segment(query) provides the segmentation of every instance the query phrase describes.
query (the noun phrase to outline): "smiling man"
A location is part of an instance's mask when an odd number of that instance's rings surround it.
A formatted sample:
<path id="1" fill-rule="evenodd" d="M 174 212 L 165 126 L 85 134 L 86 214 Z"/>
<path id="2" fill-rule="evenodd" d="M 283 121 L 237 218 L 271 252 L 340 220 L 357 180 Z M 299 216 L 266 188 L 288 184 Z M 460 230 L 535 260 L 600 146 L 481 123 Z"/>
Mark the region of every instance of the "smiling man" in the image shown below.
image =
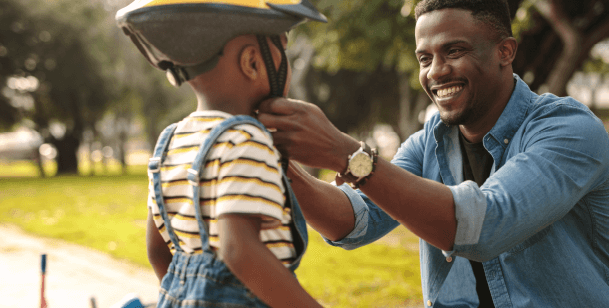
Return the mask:
<path id="1" fill-rule="evenodd" d="M 423 0 L 416 8 L 416 55 L 420 65 L 420 83 L 439 110 L 421 130 L 408 138 L 391 162 L 376 158 L 376 152 L 366 145 L 337 130 L 317 107 L 307 103 L 284 99 L 267 100 L 261 104 L 259 118 L 266 126 L 275 128 L 274 141 L 279 150 L 302 164 L 338 171 L 336 186 L 314 179 L 295 164 L 289 165 L 293 186 L 307 220 L 331 245 L 354 249 L 373 242 L 401 224 L 420 237 L 420 254 L 424 305 L 432 307 L 605 307 L 609 302 L 609 137 L 602 123 L 587 107 L 571 98 L 535 93 L 513 72 L 512 65 L 518 46 L 512 35 L 507 4 L 502 0 Z"/>

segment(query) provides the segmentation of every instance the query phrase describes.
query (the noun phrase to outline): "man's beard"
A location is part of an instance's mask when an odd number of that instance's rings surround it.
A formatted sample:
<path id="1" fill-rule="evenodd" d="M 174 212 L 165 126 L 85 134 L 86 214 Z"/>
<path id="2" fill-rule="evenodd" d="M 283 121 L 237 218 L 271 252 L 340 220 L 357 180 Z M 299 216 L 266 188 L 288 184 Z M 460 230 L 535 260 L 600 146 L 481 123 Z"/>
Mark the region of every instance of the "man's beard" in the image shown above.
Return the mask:
<path id="1" fill-rule="evenodd" d="M 459 111 L 455 114 L 447 115 L 447 112 L 440 111 L 440 116 L 441 120 L 444 124 L 448 126 L 457 125 L 466 125 L 471 124 L 477 121 L 483 117 L 486 110 L 480 106 L 474 104 L 468 103 L 463 110 Z"/>

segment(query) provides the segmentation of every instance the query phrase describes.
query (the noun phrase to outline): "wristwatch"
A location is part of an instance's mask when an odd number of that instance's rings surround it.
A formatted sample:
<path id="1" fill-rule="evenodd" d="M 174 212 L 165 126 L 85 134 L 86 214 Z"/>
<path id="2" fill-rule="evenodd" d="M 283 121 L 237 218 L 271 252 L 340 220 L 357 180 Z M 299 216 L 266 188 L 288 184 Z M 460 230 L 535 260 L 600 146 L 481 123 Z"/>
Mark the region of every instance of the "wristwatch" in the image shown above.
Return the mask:
<path id="1" fill-rule="evenodd" d="M 378 155 L 376 149 L 372 149 L 364 142 L 360 140 L 360 148 L 350 155 L 348 157 L 347 169 L 343 172 L 338 174 L 344 181 L 350 183 L 352 187 L 356 188 L 364 184 L 367 178 L 374 173 Z"/>

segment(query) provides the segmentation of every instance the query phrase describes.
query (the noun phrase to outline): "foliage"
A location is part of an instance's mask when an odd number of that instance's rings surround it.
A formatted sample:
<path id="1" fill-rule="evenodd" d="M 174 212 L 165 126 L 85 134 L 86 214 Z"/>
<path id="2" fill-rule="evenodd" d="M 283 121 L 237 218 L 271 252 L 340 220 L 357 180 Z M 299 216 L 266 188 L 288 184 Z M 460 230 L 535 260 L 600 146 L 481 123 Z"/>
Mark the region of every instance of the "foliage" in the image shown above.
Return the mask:
<path id="1" fill-rule="evenodd" d="M 595 45 L 609 36 L 609 1 L 585 0 L 578 1 L 560 0 L 508 0 L 511 8 L 518 7 L 512 12 L 515 17 L 514 28 L 517 33 L 520 45 L 513 66 L 515 72 L 525 79 L 532 89 L 542 92 L 548 91 L 560 96 L 565 95 L 567 83 L 575 72 L 584 69 L 583 64 L 590 56 L 590 52 Z"/>
<path id="2" fill-rule="evenodd" d="M 393 0 L 359 0 L 351 1 L 329 0 L 318 0 L 315 5 L 329 18 L 329 23 L 309 23 L 301 30 L 311 36 L 313 44 L 318 52 L 315 61 L 316 65 L 332 72 L 336 72 L 340 69 L 371 72 L 381 65 L 388 68 L 395 67 L 400 71 L 412 71 L 418 69 L 418 64 L 414 54 L 414 18 L 412 13 L 414 5 L 413 1 Z"/>
<path id="3" fill-rule="evenodd" d="M 32 178 L 13 178 L 0 180 L 0 223 L 14 223 L 28 232 L 42 236 L 61 239 L 92 248 L 149 268 L 145 250 L 145 232 L 147 179 L 144 174 L 129 176 L 98 176 L 86 177 L 60 176 L 46 179 Z M 329 246 L 322 241 L 319 234 L 310 230 L 309 248 L 296 274 L 306 290 L 329 307 L 399 307 L 420 302 L 422 296 L 420 282 L 417 247 L 418 239 L 408 233 L 398 248 L 379 243 L 372 244 L 354 251 L 347 251 Z"/>
<path id="4" fill-rule="evenodd" d="M 49 142 L 53 143 L 58 151 L 58 173 L 77 173 L 76 151 L 82 143 L 101 142 L 112 146 L 124 163 L 125 145 L 129 137 L 131 123 L 136 119 L 144 122 L 151 144 L 157 138 L 158 132 L 168 124 L 182 117 L 186 112 L 181 108 L 182 112 L 170 112 L 185 101 L 184 91 L 171 89 L 162 72 L 153 69 L 116 25 L 114 15 L 121 1 L 94 0 L 89 2 L 26 0 L 0 0 L 0 88 L 4 88 L 0 97 L 0 128 L 8 130 L 15 125 L 25 125 L 38 132 Z M 102 119 L 112 121 L 111 131 L 101 129 L 98 124 Z M 195 106 L 190 102 L 188 111 L 193 110 Z M 168 98 L 172 90 L 174 99 Z"/>
<path id="5" fill-rule="evenodd" d="M 369 132 L 377 122 L 388 123 L 404 138 L 419 128 L 418 112 L 427 106 L 424 100 L 419 100 L 421 88 L 418 81 L 418 63 L 415 57 L 414 24 L 413 9 L 418 1 L 390 0 L 358 0 L 354 1 L 320 0 L 314 3 L 329 19 L 328 24 L 316 23 L 308 23 L 294 31 L 296 36 L 301 35 L 308 37 L 317 52 L 312 62 L 313 68 L 308 73 L 302 86 L 306 88 L 307 97 L 302 98 L 319 105 L 333 123 L 341 130 L 353 133 Z M 405 122 L 416 123 L 408 128 Z"/>
<path id="6" fill-rule="evenodd" d="M 0 73 L 0 83 L 5 85 L 0 102 L 2 109 L 9 109 L 14 116 L 4 121 L 5 126 L 13 124 L 27 124 L 56 146 L 58 150 L 58 172 L 75 172 L 75 157 L 82 132 L 99 117 L 112 94 L 108 87 L 99 59 L 103 53 L 95 53 L 85 33 L 93 32 L 84 26 L 89 22 L 94 22 L 97 8 L 64 2 L 52 2 L 57 6 L 50 8 L 46 3 L 36 0 L 1 0 L 0 5 L 2 13 L 0 31 L 2 55 L 2 69 Z M 76 10 L 79 17 L 65 22 L 54 10 L 60 11 L 67 15 Z"/>

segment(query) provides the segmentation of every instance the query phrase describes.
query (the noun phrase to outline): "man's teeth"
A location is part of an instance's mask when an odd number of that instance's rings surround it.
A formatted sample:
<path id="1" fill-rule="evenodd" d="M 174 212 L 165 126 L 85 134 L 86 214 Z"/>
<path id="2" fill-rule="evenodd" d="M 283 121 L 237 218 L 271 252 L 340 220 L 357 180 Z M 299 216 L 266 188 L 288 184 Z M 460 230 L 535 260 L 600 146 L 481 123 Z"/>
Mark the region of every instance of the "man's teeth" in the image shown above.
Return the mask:
<path id="1" fill-rule="evenodd" d="M 463 87 L 461 86 L 453 86 L 453 87 L 442 89 L 437 90 L 437 96 L 441 98 L 443 97 L 450 96 L 462 90 Z"/>

